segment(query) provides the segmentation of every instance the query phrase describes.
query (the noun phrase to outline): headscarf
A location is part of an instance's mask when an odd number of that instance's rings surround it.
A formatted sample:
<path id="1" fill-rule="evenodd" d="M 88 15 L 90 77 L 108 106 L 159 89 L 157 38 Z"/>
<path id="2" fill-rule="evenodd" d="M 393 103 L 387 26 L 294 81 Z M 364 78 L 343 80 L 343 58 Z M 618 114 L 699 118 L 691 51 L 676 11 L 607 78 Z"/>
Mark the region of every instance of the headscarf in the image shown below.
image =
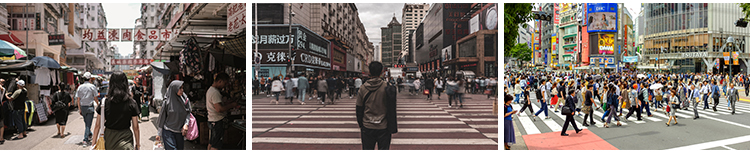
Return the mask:
<path id="1" fill-rule="evenodd" d="M 171 82 L 167 90 L 166 97 L 165 95 L 165 100 L 170 101 L 170 103 L 180 103 L 184 105 L 181 106 L 185 106 L 184 104 L 186 100 L 187 98 L 183 93 L 183 96 L 180 96 L 177 94 L 180 88 L 183 84 L 184 82 L 179 80 L 175 80 Z"/>

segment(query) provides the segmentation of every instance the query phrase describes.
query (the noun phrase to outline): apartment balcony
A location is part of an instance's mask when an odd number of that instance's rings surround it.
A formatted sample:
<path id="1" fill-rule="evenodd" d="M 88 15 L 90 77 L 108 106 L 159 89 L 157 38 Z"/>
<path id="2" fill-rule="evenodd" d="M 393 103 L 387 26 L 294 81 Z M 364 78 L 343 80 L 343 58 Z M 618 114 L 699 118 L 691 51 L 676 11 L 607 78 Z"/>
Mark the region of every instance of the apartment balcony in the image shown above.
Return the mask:
<path id="1" fill-rule="evenodd" d="M 80 29 L 76 29 L 75 28 L 74 33 L 69 33 L 68 29 L 70 25 L 66 25 L 64 24 L 64 20 L 60 20 L 58 28 L 58 31 L 64 34 L 65 40 L 65 44 L 67 48 L 81 48 L 82 38 Z"/>

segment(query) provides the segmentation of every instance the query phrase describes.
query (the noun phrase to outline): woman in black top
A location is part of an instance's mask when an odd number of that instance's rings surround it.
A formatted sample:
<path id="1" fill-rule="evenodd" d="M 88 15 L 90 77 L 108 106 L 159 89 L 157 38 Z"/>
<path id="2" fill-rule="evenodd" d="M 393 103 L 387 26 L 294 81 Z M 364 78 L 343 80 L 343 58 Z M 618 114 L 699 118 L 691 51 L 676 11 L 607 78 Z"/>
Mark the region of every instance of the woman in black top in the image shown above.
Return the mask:
<path id="1" fill-rule="evenodd" d="M 112 74 L 110 81 L 110 88 L 107 94 L 106 99 L 102 104 L 104 105 L 105 119 L 101 119 L 102 106 L 97 107 L 97 114 L 98 114 L 94 131 L 93 143 L 97 143 L 100 127 L 101 120 L 105 120 L 104 125 L 104 137 L 106 138 L 105 149 L 110 150 L 138 150 L 140 147 L 140 138 L 138 118 L 140 110 L 136 103 L 128 93 L 127 78 L 123 72 L 117 71 Z M 131 133 L 130 127 L 134 130 Z M 135 137 L 135 144 L 134 142 L 133 137 Z"/>
<path id="2" fill-rule="evenodd" d="M 53 103 L 60 101 L 65 104 L 65 106 L 53 112 L 55 113 L 57 126 L 58 131 L 57 136 L 61 138 L 63 138 L 66 136 L 65 132 L 65 128 L 68 118 L 68 106 L 72 106 L 72 99 L 70 95 L 67 91 L 68 91 L 67 86 L 63 85 L 58 85 L 60 90 L 57 92 L 53 94 L 51 101 Z"/>

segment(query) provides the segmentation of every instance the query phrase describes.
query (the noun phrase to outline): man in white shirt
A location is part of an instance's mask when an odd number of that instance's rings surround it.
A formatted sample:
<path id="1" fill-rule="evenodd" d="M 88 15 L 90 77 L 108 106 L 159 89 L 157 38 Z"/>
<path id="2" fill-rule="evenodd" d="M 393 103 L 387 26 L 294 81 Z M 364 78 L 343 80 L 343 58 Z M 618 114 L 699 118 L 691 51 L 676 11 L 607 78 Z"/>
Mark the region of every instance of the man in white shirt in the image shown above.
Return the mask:
<path id="1" fill-rule="evenodd" d="M 234 102 L 230 102 L 224 99 L 220 92 L 220 90 L 224 88 L 229 84 L 230 80 L 228 74 L 224 73 L 220 73 L 216 75 L 216 76 L 212 85 L 208 90 L 206 94 L 206 107 L 208 111 L 208 120 L 210 132 L 209 139 L 208 150 L 217 150 L 222 148 L 222 142 L 224 134 L 224 129 L 227 124 L 224 120 L 227 111 L 232 108 L 241 106 Z"/>

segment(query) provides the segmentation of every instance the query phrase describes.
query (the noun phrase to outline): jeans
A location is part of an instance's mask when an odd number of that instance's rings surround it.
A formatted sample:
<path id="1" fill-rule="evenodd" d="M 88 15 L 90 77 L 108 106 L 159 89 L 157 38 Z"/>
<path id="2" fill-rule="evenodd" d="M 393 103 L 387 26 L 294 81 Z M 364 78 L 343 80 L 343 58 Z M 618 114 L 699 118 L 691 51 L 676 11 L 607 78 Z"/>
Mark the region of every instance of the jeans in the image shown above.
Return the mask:
<path id="1" fill-rule="evenodd" d="M 365 150 L 374 150 L 375 148 L 376 143 L 378 147 L 378 150 L 389 150 L 391 142 L 391 133 L 386 129 L 376 129 L 360 128 L 361 130 L 361 137 L 362 149 Z"/>
<path id="2" fill-rule="evenodd" d="M 24 118 L 24 114 L 25 114 L 24 110 L 11 110 L 13 118 L 12 119 L 13 124 L 17 127 L 17 131 L 20 133 L 25 132 L 28 126 L 28 124 Z"/>
<path id="3" fill-rule="evenodd" d="M 452 103 L 454 100 L 456 96 L 456 94 L 452 94 L 454 95 L 448 95 L 449 99 L 448 97 L 449 106 L 452 106 L 453 103 Z M 457 101 L 456 104 L 458 103 Z"/>
<path id="4" fill-rule="evenodd" d="M 643 101 L 641 105 L 642 106 L 640 110 L 641 110 L 641 113 L 643 112 L 642 110 L 645 109 L 648 116 L 651 116 L 652 115 L 650 111 L 650 108 L 647 102 Z"/>
<path id="5" fill-rule="evenodd" d="M 322 102 L 325 102 L 326 94 L 326 92 L 320 92 L 319 90 L 318 95 L 318 96 Z M 333 99 L 332 97 L 331 99 Z"/>
<path id="6" fill-rule="evenodd" d="M 298 97 L 299 101 L 304 102 L 305 100 L 306 89 L 300 89 L 297 91 L 299 91 L 298 95 L 299 95 Z"/>
<path id="7" fill-rule="evenodd" d="M 708 108 L 709 108 L 708 103 L 708 97 L 709 95 L 708 94 L 704 94 L 703 98 L 704 106 L 703 110 L 704 108 L 704 110 Z"/>
<path id="8" fill-rule="evenodd" d="M 183 150 L 184 148 L 184 137 L 181 133 L 177 133 L 167 130 L 163 129 L 161 133 L 161 140 L 163 141 L 165 150 Z"/>
<path id="9" fill-rule="evenodd" d="M 82 106 L 81 109 L 81 113 L 84 119 L 85 124 L 85 128 L 84 141 L 89 142 L 92 140 L 90 139 L 93 133 L 91 131 L 91 126 L 93 121 L 94 115 L 94 107 L 92 106 Z"/>
<path id="10" fill-rule="evenodd" d="M 540 100 L 541 107 L 540 108 L 535 114 L 535 116 L 538 116 L 543 110 L 545 115 L 546 116 L 548 117 L 548 111 L 547 104 L 542 100 Z"/>
<path id="11" fill-rule="evenodd" d="M 614 116 L 615 120 L 619 122 L 620 120 L 620 119 L 616 114 L 615 116 L 617 109 L 618 105 L 611 105 L 610 104 L 608 112 L 609 111 L 611 111 L 608 117 L 607 116 L 607 120 L 606 123 L 610 123 L 613 116 Z"/>
<path id="12" fill-rule="evenodd" d="M 519 101 L 520 95 L 522 94 L 515 94 L 515 96 L 513 102 L 518 103 Z"/>
<path id="13" fill-rule="evenodd" d="M 274 96 L 277 102 L 279 99 L 280 92 L 273 92 L 273 93 Z"/>
<path id="14" fill-rule="evenodd" d="M 459 100 L 461 104 L 462 105 L 464 101 L 463 98 L 464 93 L 456 93 L 455 96 L 457 97 L 455 97 L 457 100 L 457 104 L 458 102 Z"/>

